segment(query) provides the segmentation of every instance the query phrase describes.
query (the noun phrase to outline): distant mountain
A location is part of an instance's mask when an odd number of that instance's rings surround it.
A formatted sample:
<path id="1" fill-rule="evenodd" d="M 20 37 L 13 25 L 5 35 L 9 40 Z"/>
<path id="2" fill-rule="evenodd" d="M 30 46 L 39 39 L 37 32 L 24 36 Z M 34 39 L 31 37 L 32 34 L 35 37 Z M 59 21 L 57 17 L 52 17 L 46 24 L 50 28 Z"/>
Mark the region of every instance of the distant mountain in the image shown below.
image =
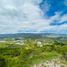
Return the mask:
<path id="1" fill-rule="evenodd" d="M 31 37 L 35 38 L 46 37 L 67 37 L 67 34 L 60 34 L 48 33 L 17 33 L 15 34 L 0 34 L 0 39 L 5 38 L 19 38 L 20 37 L 24 38 L 27 37 L 25 38 L 30 37 L 33 38 Z"/>

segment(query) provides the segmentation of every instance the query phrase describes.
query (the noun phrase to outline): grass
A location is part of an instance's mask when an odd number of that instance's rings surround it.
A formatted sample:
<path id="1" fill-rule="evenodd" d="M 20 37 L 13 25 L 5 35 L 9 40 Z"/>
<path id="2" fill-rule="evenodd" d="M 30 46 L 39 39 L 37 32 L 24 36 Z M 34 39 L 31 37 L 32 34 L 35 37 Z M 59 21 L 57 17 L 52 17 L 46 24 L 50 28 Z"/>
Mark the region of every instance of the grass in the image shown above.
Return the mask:
<path id="1" fill-rule="evenodd" d="M 37 64 L 44 61 L 49 60 L 56 58 L 62 58 L 62 59 L 61 60 L 62 62 L 63 60 L 62 60 L 63 58 L 64 60 L 64 63 L 66 63 L 67 65 L 67 60 L 66 61 L 65 58 L 66 60 L 67 58 L 66 54 L 67 56 L 67 51 L 66 53 L 67 49 L 67 45 L 66 44 L 64 45 L 63 46 L 61 42 L 60 45 L 57 41 L 57 44 L 55 40 L 54 44 L 53 42 L 51 46 L 49 42 L 48 44 L 50 45 L 44 45 L 41 47 L 37 46 L 38 44 L 33 41 L 35 40 L 29 40 L 28 42 L 28 40 L 23 43 L 25 44 L 21 46 L 19 45 L 14 44 L 16 43 L 12 43 L 12 44 L 9 42 L 8 41 L 3 43 L 0 43 L 0 67 L 25 67 L 29 67 L 34 64 Z M 4 62 L 4 66 L 3 65 Z"/>

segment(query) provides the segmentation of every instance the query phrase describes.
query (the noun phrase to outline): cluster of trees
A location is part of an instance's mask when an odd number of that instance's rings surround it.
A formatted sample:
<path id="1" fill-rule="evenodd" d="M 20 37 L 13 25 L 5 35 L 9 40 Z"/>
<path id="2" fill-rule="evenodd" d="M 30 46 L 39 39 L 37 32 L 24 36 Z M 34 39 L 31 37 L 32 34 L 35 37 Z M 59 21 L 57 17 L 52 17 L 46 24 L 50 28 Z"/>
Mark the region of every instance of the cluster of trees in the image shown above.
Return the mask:
<path id="1" fill-rule="evenodd" d="M 8 46 L 4 48 L 2 47 L 0 47 L 0 67 L 30 67 L 31 65 L 32 64 L 37 63 L 41 61 L 48 60 L 53 58 L 57 58 L 58 57 L 62 59 L 65 59 L 67 63 L 67 45 L 63 43 L 56 41 L 58 40 L 54 40 L 54 41 L 50 46 L 50 42 L 48 45 L 44 45 L 41 47 L 37 46 L 37 43 L 33 42 L 35 41 L 31 39 L 28 39 L 24 41 L 24 45 L 20 45 L 19 44 L 20 48 L 16 47 L 15 49 L 15 46 L 19 46 L 15 44 L 5 43 L 5 45 L 9 45 Z M 0 44 L 0 45 L 4 45 L 2 44 Z"/>

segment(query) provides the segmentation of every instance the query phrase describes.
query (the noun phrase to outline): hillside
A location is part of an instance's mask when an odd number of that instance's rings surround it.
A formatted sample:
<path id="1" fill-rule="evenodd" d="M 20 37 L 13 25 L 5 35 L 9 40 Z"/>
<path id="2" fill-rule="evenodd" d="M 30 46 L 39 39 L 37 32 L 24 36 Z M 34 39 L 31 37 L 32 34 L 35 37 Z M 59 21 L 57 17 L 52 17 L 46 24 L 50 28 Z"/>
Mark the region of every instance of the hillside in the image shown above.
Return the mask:
<path id="1" fill-rule="evenodd" d="M 51 67 L 51 65 L 54 67 L 67 67 L 67 41 L 65 40 L 62 42 L 60 39 L 62 38 L 57 39 L 59 38 L 50 38 L 46 37 L 48 38 L 39 38 L 35 39 L 31 38 L 26 38 L 22 40 L 16 40 L 12 41 L 14 40 L 9 40 L 7 39 L 6 41 L 2 42 L 0 42 L 0 67 L 49 67 L 47 66 Z M 57 66 L 54 66 L 55 65 Z"/>

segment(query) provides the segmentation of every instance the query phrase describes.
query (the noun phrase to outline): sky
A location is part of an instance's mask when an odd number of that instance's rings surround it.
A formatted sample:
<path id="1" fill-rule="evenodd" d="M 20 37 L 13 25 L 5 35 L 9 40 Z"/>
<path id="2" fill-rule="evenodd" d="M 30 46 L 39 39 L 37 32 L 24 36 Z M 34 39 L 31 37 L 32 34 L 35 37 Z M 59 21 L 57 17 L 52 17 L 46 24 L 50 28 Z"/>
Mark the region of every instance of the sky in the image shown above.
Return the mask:
<path id="1" fill-rule="evenodd" d="M 60 34 L 59 33 L 63 34 L 67 34 L 67 0 L 0 0 L 0 34 L 6 34 L 21 33 L 56 33 Z"/>

